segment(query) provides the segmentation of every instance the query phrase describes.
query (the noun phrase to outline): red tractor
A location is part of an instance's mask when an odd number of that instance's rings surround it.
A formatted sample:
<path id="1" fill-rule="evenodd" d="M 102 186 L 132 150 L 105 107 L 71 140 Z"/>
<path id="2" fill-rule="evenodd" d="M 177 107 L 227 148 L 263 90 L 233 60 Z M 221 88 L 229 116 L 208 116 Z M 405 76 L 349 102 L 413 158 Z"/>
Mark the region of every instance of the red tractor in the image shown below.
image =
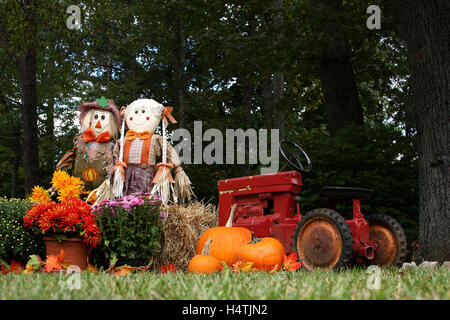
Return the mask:
<path id="1" fill-rule="evenodd" d="M 328 208 L 313 209 L 304 215 L 300 213 L 300 193 L 302 186 L 302 172 L 309 172 L 312 167 L 309 157 L 297 144 L 285 140 L 280 142 L 280 152 L 287 162 L 278 173 L 220 180 L 218 184 L 219 198 L 219 225 L 224 226 L 229 218 L 231 206 L 236 203 L 233 226 L 244 227 L 252 231 L 257 237 L 274 237 L 282 242 L 287 253 L 296 252 L 303 268 L 309 270 L 317 268 L 330 269 L 338 269 L 346 266 L 353 262 L 385 266 L 400 265 L 407 255 L 407 243 L 404 231 L 399 223 L 391 217 L 383 214 L 373 214 L 365 217 L 361 212 L 360 201 L 369 199 L 373 191 L 369 189 L 348 187 L 324 187 L 318 195 L 328 199 Z M 336 210 L 336 205 L 347 202 L 353 203 L 353 218 L 347 221 Z M 288 164 L 299 171 L 283 171 Z M 306 169 L 301 162 L 301 156 L 307 160 Z"/>

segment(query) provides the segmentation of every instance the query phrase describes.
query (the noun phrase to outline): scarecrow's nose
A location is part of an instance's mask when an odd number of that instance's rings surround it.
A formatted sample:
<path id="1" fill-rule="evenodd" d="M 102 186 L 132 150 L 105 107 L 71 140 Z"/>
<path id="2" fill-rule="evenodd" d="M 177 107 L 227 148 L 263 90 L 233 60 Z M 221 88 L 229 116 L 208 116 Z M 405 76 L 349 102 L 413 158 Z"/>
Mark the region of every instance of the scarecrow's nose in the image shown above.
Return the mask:
<path id="1" fill-rule="evenodd" d="M 101 129 L 102 128 L 100 120 L 98 120 L 97 125 L 96 123 L 95 128 L 100 128 Z"/>

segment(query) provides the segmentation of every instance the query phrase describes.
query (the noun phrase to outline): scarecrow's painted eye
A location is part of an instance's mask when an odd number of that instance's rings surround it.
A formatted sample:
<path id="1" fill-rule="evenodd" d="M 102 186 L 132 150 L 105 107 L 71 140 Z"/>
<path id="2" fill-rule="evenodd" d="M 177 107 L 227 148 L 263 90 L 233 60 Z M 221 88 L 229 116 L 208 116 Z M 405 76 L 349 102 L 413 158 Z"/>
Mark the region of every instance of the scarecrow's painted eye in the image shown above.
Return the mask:
<path id="1" fill-rule="evenodd" d="M 102 115 L 101 118 L 101 120 L 105 120 L 105 115 Z"/>
<path id="2" fill-rule="evenodd" d="M 142 110 L 142 113 L 145 113 L 145 110 Z"/>
<path id="3" fill-rule="evenodd" d="M 94 117 L 95 121 L 96 120 L 98 119 L 98 115 L 97 113 Z"/>
<path id="4" fill-rule="evenodd" d="M 135 114 L 138 114 L 138 110 L 137 111 L 136 109 Z"/>

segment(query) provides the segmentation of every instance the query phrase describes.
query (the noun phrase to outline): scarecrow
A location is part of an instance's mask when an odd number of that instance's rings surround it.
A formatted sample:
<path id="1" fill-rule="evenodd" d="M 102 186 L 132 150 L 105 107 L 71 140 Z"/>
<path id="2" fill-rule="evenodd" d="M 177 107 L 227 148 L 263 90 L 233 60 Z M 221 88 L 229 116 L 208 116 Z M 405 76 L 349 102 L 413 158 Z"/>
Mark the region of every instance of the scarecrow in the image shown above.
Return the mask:
<path id="1" fill-rule="evenodd" d="M 60 169 L 70 171 L 73 176 L 78 177 L 84 182 L 86 190 L 96 191 L 96 200 L 101 193 L 97 191 L 102 191 L 103 194 L 102 199 L 110 197 L 110 189 L 109 182 L 114 172 L 114 166 L 119 154 L 119 146 L 118 135 L 122 120 L 119 110 L 113 100 L 108 100 L 103 97 L 92 102 L 82 102 L 79 107 L 80 114 L 79 117 L 82 132 L 76 135 L 73 141 L 74 146 L 72 150 L 66 153 L 56 166 L 57 171 Z"/>
<path id="2" fill-rule="evenodd" d="M 166 205 L 172 196 L 174 202 L 189 200 L 193 194 L 190 181 L 181 166 L 181 162 L 175 150 L 166 139 L 166 128 L 169 120 L 173 123 L 177 123 L 171 114 L 173 107 L 166 107 L 152 99 L 141 99 L 133 101 L 128 107 L 122 107 L 121 113 L 124 118 L 122 123 L 119 161 L 117 162 L 114 180 L 113 193 L 114 198 L 129 195 L 136 195 L 144 193 L 159 194 Z M 162 119 L 162 136 L 154 133 Z M 171 169 L 175 171 L 175 180 L 172 176 Z M 161 158 L 161 162 L 156 161 Z"/>

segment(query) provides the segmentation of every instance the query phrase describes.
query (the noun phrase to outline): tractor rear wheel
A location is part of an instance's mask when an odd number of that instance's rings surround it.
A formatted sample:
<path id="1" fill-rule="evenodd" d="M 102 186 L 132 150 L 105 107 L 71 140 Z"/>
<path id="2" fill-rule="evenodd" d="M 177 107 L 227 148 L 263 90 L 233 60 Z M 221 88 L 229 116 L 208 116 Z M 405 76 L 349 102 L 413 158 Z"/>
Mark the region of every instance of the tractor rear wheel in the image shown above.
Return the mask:
<path id="1" fill-rule="evenodd" d="M 312 210 L 305 215 L 298 224 L 294 232 L 293 241 L 293 248 L 296 252 L 298 256 L 298 260 L 302 263 L 302 268 L 307 270 L 318 269 L 339 269 L 344 267 L 352 260 L 352 234 L 348 225 L 340 214 L 333 210 L 324 208 Z"/>
<path id="2" fill-rule="evenodd" d="M 376 241 L 377 248 L 375 251 L 374 259 L 369 262 L 372 264 L 386 267 L 393 266 L 397 266 L 404 262 L 407 254 L 407 240 L 404 231 L 399 222 L 390 216 L 382 214 L 373 214 L 365 217 L 369 222 L 369 228 L 370 240 Z"/>

